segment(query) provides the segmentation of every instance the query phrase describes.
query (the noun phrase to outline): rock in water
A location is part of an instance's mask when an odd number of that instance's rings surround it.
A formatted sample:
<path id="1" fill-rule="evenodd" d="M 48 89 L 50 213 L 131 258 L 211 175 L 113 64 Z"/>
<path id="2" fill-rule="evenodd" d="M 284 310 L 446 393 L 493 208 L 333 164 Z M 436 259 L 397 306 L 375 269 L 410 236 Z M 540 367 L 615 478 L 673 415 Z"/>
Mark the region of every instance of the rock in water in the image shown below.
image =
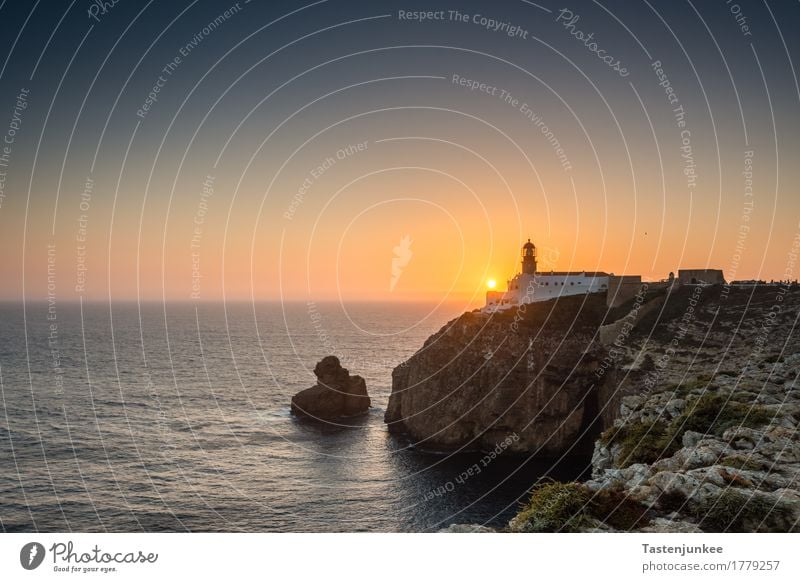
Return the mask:
<path id="1" fill-rule="evenodd" d="M 317 384 L 296 394 L 292 399 L 291 406 L 291 413 L 297 416 L 326 421 L 363 414 L 370 408 L 370 399 L 367 392 L 365 380 L 357 375 L 351 376 L 348 370 L 342 367 L 337 357 L 333 356 L 326 356 L 315 367 L 314 372 L 317 377 Z"/>

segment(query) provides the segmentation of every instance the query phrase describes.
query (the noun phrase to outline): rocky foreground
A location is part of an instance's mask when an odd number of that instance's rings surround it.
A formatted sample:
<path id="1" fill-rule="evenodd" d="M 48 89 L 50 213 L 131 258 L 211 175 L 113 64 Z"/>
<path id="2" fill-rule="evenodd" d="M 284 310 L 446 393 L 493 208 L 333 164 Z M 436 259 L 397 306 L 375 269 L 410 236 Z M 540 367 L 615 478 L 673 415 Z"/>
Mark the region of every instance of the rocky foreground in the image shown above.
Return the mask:
<path id="1" fill-rule="evenodd" d="M 592 479 L 582 486 L 570 485 L 587 496 L 587 508 L 599 498 L 614 497 L 620 506 L 599 512 L 577 511 L 576 516 L 588 517 L 580 528 L 668 531 L 800 531 L 800 393 L 797 382 L 800 365 L 800 338 L 796 327 L 800 310 L 800 291 L 783 287 L 764 287 L 726 295 L 724 288 L 706 288 L 696 303 L 696 317 L 684 323 L 683 319 L 641 321 L 623 366 L 632 367 L 645 360 L 656 362 L 641 393 L 624 396 L 614 425 L 603 433 L 595 445 Z M 524 531 L 533 525 L 522 513 L 511 525 Z M 686 297 L 671 308 L 689 307 Z M 626 519 L 615 519 L 627 512 Z"/>
<path id="2" fill-rule="evenodd" d="M 740 288 L 690 286 L 645 294 L 610 312 L 592 296 L 531 305 L 526 313 L 491 317 L 472 312 L 450 323 L 393 375 L 393 394 L 385 420 L 427 446 L 487 448 L 504 434 L 519 434 L 514 453 L 561 455 L 582 449 L 588 440 L 593 449 L 591 479 L 582 483 L 541 482 L 533 486 L 531 498 L 509 525 L 509 531 L 800 531 L 800 394 L 796 385 L 800 361 L 800 340 L 796 327 L 800 313 L 800 289 L 783 286 Z"/>

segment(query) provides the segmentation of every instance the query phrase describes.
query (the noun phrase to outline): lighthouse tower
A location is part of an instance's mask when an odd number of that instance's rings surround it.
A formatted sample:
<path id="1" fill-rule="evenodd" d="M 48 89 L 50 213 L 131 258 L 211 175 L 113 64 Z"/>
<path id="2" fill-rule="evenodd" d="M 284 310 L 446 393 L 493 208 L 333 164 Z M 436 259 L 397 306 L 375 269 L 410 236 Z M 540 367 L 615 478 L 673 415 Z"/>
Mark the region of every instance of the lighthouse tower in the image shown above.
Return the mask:
<path id="1" fill-rule="evenodd" d="M 537 269 L 537 255 L 535 246 L 529 238 L 522 248 L 522 274 L 534 276 Z"/>

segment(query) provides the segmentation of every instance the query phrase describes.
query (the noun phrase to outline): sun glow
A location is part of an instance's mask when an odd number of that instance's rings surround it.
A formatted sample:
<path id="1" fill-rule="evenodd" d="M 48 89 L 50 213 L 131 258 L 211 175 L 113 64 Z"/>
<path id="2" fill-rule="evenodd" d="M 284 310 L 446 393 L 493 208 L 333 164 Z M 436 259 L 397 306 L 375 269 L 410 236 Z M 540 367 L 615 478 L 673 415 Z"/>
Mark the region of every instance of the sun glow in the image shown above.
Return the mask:
<path id="1" fill-rule="evenodd" d="M 488 288 L 493 289 L 495 288 L 497 283 L 496 282 L 494 279 L 489 279 L 487 282 L 487 284 Z"/>

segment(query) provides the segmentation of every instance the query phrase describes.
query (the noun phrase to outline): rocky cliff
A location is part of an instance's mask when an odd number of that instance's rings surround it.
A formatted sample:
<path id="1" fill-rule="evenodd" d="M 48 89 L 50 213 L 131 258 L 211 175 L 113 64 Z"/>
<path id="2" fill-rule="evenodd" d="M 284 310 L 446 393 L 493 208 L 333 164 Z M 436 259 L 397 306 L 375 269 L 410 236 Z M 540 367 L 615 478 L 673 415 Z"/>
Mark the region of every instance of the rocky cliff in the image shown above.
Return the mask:
<path id="1" fill-rule="evenodd" d="M 800 530 L 800 395 L 797 384 L 800 361 L 800 341 L 796 327 L 800 310 L 800 291 L 795 287 L 769 286 L 739 289 L 686 287 L 668 296 L 662 307 L 643 316 L 607 370 L 619 380 L 632 370 L 640 371 L 640 378 L 621 400 L 613 425 L 604 431 L 595 444 L 592 479 L 585 483 L 537 483 L 527 507 L 509 524 L 512 531 L 784 531 Z"/>
<path id="2" fill-rule="evenodd" d="M 491 449 L 511 435 L 517 437 L 509 451 L 550 455 L 590 452 L 595 437 L 612 423 L 621 392 L 616 372 L 602 370 L 602 362 L 608 358 L 609 348 L 600 341 L 599 328 L 625 315 L 625 308 L 608 312 L 602 295 L 567 297 L 490 315 L 477 312 L 465 313 L 428 339 L 419 351 L 392 372 L 392 391 L 385 417 L 391 431 L 405 433 L 421 447 L 431 449 Z M 630 376 L 639 378 L 640 372 L 636 371 Z"/>

